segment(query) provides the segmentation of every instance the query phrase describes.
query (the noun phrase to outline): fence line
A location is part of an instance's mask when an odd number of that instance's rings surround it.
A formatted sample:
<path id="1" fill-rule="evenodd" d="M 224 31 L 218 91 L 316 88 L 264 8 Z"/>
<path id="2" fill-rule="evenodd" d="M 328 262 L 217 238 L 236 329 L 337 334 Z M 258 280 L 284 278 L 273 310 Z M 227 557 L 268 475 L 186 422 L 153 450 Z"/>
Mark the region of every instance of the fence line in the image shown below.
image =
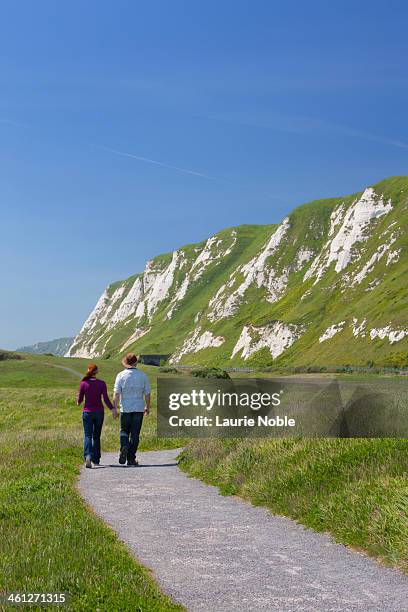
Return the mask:
<path id="1" fill-rule="evenodd" d="M 370 367 L 366 366 L 356 366 L 347 365 L 343 366 L 299 366 L 275 368 L 271 367 L 262 368 L 234 367 L 222 367 L 222 369 L 228 372 L 244 372 L 248 373 L 255 372 L 268 372 L 301 374 L 302 373 L 348 373 L 395 374 L 408 376 L 408 368 L 385 367 L 377 366 Z M 172 367 L 189 370 L 196 368 L 206 367 L 207 366 L 178 364 L 171 364 Z"/>

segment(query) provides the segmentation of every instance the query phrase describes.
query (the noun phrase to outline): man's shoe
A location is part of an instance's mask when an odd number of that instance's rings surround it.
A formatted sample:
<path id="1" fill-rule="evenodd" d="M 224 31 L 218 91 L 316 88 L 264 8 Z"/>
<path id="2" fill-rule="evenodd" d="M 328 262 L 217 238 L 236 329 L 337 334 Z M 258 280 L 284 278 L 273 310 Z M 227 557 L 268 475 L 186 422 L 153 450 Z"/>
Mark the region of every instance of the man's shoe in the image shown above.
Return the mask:
<path id="1" fill-rule="evenodd" d="M 126 462 L 128 450 L 128 447 L 126 446 L 122 447 L 121 446 L 119 457 L 119 464 L 124 465 Z"/>
<path id="2" fill-rule="evenodd" d="M 88 468 L 92 468 L 92 463 L 91 456 L 89 455 L 87 455 L 85 459 L 85 467 Z"/>
<path id="3" fill-rule="evenodd" d="M 139 464 L 137 460 L 128 460 L 127 462 L 127 466 L 138 466 Z"/>
<path id="4" fill-rule="evenodd" d="M 100 465 L 100 461 L 92 461 L 92 462 L 94 466 L 98 466 Z"/>

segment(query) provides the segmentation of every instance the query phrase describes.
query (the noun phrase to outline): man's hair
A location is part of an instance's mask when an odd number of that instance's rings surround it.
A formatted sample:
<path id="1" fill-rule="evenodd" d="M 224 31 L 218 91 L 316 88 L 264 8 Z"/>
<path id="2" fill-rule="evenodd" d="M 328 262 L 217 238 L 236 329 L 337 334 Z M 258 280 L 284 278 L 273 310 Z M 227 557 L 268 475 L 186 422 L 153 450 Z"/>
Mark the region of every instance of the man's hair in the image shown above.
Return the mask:
<path id="1" fill-rule="evenodd" d="M 123 358 L 122 362 L 125 367 L 133 366 L 137 364 L 138 360 L 137 356 L 133 353 L 129 353 Z"/>

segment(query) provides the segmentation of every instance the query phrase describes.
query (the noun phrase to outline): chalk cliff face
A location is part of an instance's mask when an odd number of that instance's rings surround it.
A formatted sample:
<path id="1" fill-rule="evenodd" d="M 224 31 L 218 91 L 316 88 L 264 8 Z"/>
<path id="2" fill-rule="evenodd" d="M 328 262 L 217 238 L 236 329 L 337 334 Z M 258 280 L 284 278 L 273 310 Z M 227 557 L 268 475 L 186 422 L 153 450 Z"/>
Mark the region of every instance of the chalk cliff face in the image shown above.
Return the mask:
<path id="1" fill-rule="evenodd" d="M 123 351 L 170 354 L 172 363 L 236 364 L 266 365 L 271 363 L 329 365 L 372 361 L 382 364 L 408 351 L 407 271 L 408 177 L 397 177 L 386 180 L 355 195 L 310 203 L 297 208 L 278 225 L 262 226 L 242 226 L 224 230 L 199 244 L 189 245 L 149 261 L 142 273 L 107 287 L 67 353 L 71 356 L 90 357 L 112 356 Z"/>
<path id="2" fill-rule="evenodd" d="M 69 337 L 64 337 L 57 339 L 43 342 L 39 342 L 33 345 L 26 346 L 20 347 L 15 350 L 18 352 L 22 352 L 38 354 L 45 354 L 50 353 L 56 355 L 63 356 L 71 346 L 75 338 Z"/>

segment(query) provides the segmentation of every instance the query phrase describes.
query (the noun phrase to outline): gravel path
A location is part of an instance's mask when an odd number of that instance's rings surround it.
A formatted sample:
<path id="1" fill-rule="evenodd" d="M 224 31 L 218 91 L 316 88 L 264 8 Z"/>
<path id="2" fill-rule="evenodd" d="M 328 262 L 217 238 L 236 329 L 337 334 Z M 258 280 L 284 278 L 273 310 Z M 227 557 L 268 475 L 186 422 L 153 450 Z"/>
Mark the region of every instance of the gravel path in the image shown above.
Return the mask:
<path id="1" fill-rule="evenodd" d="M 69 367 L 51 363 L 45 362 L 44 365 L 61 369 L 71 373 L 77 377 L 82 378 L 83 374 Z"/>
<path id="2" fill-rule="evenodd" d="M 141 563 L 152 569 L 161 588 L 189 610 L 201 610 L 206 612 L 272 610 L 283 612 L 346 612 L 355 610 L 369 612 L 402 612 L 408 610 L 408 578 L 396 571 L 380 566 L 377 562 L 337 544 L 328 536 L 311 531 L 286 518 L 272 515 L 264 508 L 254 507 L 238 498 L 221 496 L 217 489 L 190 478 L 178 469 L 176 459 L 178 451 L 143 452 L 139 457 L 142 465 L 136 468 L 118 466 L 117 455 L 106 454 L 102 457 L 103 465 L 92 470 L 83 470 L 80 479 L 80 488 L 85 499 L 106 522 L 111 525 Z"/>

